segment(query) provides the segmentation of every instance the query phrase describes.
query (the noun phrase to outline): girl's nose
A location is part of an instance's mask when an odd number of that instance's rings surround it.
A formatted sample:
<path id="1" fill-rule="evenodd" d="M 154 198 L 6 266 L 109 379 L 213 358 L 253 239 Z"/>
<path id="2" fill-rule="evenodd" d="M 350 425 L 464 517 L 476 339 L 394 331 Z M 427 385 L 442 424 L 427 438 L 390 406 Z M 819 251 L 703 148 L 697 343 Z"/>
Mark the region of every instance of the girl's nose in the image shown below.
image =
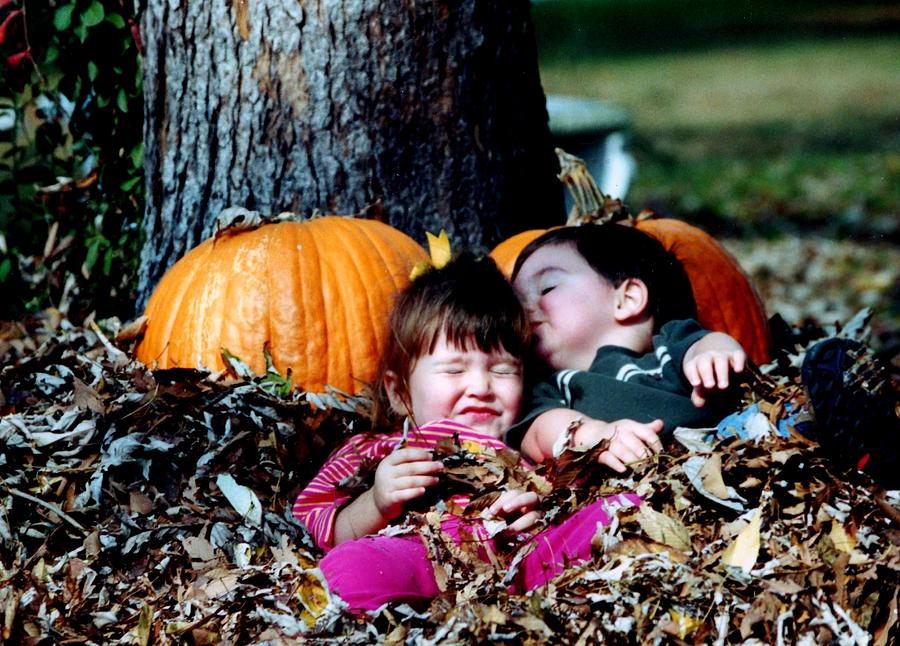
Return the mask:
<path id="1" fill-rule="evenodd" d="M 492 392 L 490 374 L 487 370 L 471 370 L 469 376 L 467 383 L 467 389 L 471 394 L 479 396 L 484 396 Z"/>

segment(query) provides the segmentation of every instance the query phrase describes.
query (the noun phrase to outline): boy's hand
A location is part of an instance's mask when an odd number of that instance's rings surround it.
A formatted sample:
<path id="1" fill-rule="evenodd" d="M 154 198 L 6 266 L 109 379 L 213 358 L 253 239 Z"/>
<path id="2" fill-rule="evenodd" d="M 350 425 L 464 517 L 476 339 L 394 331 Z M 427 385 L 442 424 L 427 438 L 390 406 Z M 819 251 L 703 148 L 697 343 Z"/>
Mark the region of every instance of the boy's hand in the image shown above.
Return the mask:
<path id="1" fill-rule="evenodd" d="M 395 451 L 383 459 L 376 469 L 374 484 L 372 488 L 373 501 L 379 513 L 387 520 L 391 520 L 401 514 L 405 503 L 424 495 L 427 488 L 436 484 L 439 479 L 434 475 L 443 469 L 443 464 L 439 461 L 434 461 L 429 450 L 417 448 L 403 448 Z"/>
<path id="2" fill-rule="evenodd" d="M 577 430 L 574 437 L 576 444 L 592 446 L 607 438 L 610 443 L 608 449 L 599 455 L 598 463 L 603 464 L 617 472 L 624 473 L 629 468 L 628 464 L 647 458 L 661 451 L 662 444 L 658 436 L 664 426 L 662 419 L 647 423 L 642 423 L 631 420 L 620 420 L 610 423 L 588 419 Z"/>
<path id="3" fill-rule="evenodd" d="M 685 355 L 682 368 L 685 377 L 693 388 L 691 399 L 695 406 L 702 407 L 706 402 L 706 393 L 717 390 L 726 390 L 729 386 L 729 379 L 732 372 L 738 374 L 743 371 L 748 357 L 738 342 L 727 334 L 714 332 L 705 336 L 692 345 Z"/>
<path id="4" fill-rule="evenodd" d="M 526 492 L 518 490 L 503 491 L 499 497 L 488 509 L 491 514 L 499 518 L 510 518 L 518 514 L 516 520 L 508 524 L 506 531 L 519 532 L 526 530 L 535 524 L 541 516 L 535 509 L 539 501 L 539 496 L 534 492 Z"/>
<path id="5" fill-rule="evenodd" d="M 706 402 L 706 394 L 711 391 L 728 389 L 729 385 L 729 377 L 732 372 L 737 374 L 742 372 L 745 366 L 747 357 L 742 349 L 727 351 L 711 350 L 698 354 L 684 364 L 684 375 L 693 387 L 691 399 L 695 406 L 702 407 Z"/>

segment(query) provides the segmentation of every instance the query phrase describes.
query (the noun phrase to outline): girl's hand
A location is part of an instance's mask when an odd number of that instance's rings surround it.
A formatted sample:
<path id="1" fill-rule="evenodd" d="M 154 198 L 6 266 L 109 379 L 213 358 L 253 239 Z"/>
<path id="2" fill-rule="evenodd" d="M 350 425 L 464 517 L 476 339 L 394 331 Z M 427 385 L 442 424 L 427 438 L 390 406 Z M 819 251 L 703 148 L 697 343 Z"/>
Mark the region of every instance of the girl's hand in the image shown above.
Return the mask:
<path id="1" fill-rule="evenodd" d="M 403 448 L 395 451 L 383 459 L 376 469 L 374 484 L 372 489 L 373 501 L 379 513 L 388 521 L 394 519 L 402 513 L 404 504 L 424 494 L 427 488 L 436 484 L 439 479 L 434 475 L 443 469 L 443 464 L 439 461 L 434 461 L 429 450 L 417 448 Z"/>
<path id="2" fill-rule="evenodd" d="M 626 419 L 610 423 L 587 418 L 575 432 L 574 438 L 577 444 L 592 446 L 607 438 L 610 446 L 598 456 L 598 463 L 603 464 L 617 472 L 622 473 L 628 469 L 628 464 L 647 458 L 661 451 L 662 444 L 658 436 L 664 426 L 661 419 L 646 424 Z"/>
<path id="3" fill-rule="evenodd" d="M 535 524 L 541 516 L 535 509 L 539 501 L 539 496 L 534 492 L 526 492 L 517 490 L 504 491 L 488 509 L 490 513 L 496 517 L 509 519 L 518 516 L 514 521 L 508 524 L 506 531 L 517 533 L 526 530 Z"/>

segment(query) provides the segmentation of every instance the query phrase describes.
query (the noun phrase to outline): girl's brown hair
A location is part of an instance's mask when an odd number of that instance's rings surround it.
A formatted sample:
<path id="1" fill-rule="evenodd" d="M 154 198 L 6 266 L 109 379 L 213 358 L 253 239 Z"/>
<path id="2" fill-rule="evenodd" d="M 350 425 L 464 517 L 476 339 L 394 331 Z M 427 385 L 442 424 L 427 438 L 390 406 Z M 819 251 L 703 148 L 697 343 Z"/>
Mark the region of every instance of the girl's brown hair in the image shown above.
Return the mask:
<path id="1" fill-rule="evenodd" d="M 409 286 L 398 295 L 389 320 L 388 335 L 382 361 L 375 405 L 375 422 L 381 424 L 389 423 L 392 415 L 383 384 L 383 377 L 389 370 L 398 376 L 400 394 L 410 410 L 408 380 L 418 358 L 432 352 L 443 332 L 449 343 L 461 349 L 475 348 L 487 352 L 502 350 L 521 358 L 529 346 L 530 330 L 526 314 L 512 286 L 489 257 L 479 258 L 464 252 L 446 264 L 443 268 L 430 270 L 413 280 Z"/>

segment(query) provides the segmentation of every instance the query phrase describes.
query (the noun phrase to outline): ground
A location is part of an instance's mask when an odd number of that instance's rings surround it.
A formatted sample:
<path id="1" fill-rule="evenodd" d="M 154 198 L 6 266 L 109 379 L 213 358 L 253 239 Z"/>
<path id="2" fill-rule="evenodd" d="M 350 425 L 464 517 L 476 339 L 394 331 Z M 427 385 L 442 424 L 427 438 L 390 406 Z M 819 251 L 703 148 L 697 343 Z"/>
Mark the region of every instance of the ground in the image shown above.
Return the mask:
<path id="1" fill-rule="evenodd" d="M 441 559 L 448 591 L 424 609 L 395 605 L 364 619 L 349 617 L 323 587 L 314 564 L 320 555 L 287 511 L 293 496 L 338 441 L 363 423 L 351 402 L 284 390 L 276 377 L 243 381 L 186 370 L 151 372 L 130 358 L 134 335 L 118 320 L 68 322 L 58 309 L 0 325 L 0 642 L 30 644 L 73 643 L 468 643 L 499 641 L 518 643 L 893 643 L 900 635 L 896 608 L 900 594 L 900 497 L 845 469 L 808 439 L 767 435 L 769 420 L 798 395 L 796 368 L 804 348 L 792 347 L 786 363 L 770 367 L 776 382 L 757 385 L 762 414 L 741 422 L 758 440 L 724 440 L 712 447 L 694 444 L 689 437 L 625 480 L 593 479 L 581 486 L 560 486 L 553 506 L 577 505 L 609 491 L 636 490 L 646 498 L 640 509 L 620 513 L 616 524 L 596 536 L 596 556 L 528 596 L 509 595 L 496 572 L 479 565 L 463 550 Z M 807 335 L 835 332 L 862 307 L 872 307 L 872 343 L 890 360 L 898 356 L 898 133 L 896 60 L 900 41 L 886 36 L 864 44 L 852 41 L 709 51 L 679 59 L 641 56 L 574 69 L 544 68 L 545 84 L 550 92 L 582 91 L 629 105 L 641 172 L 628 201 L 635 210 L 648 206 L 689 219 L 718 235 L 753 277 L 770 310 Z M 410 520 L 439 551 L 442 539 L 426 516 Z M 475 464 L 493 458 L 460 453 L 456 459 Z M 690 79 L 698 92 L 675 92 Z"/>

